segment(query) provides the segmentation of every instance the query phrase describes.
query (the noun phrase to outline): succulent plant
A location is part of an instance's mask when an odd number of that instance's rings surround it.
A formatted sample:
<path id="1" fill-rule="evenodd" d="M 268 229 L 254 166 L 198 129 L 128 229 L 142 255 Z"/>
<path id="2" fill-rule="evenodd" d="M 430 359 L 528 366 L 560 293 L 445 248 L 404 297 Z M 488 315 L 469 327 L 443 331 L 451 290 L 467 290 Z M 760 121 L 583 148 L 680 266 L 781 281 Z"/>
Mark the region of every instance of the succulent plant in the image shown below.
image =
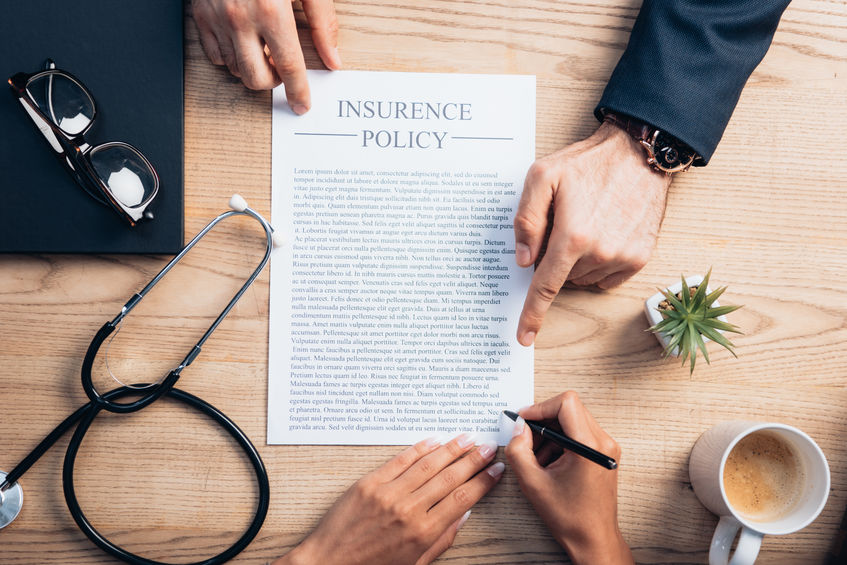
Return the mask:
<path id="1" fill-rule="evenodd" d="M 661 333 L 669 339 L 665 351 L 666 358 L 678 347 L 683 364 L 690 358 L 690 375 L 693 373 L 698 348 L 702 353 L 704 358 L 709 363 L 708 353 L 704 341 L 704 336 L 724 347 L 737 357 L 733 349 L 733 345 L 719 330 L 737 333 L 742 333 L 738 327 L 718 319 L 721 316 L 742 308 L 738 305 L 713 307 L 714 303 L 727 287 L 721 287 L 707 294 L 709 278 L 711 273 L 711 268 L 693 293 L 682 276 L 682 290 L 677 296 L 667 289 L 659 290 L 666 297 L 667 307 L 660 310 L 663 320 L 648 329 L 655 333 Z"/>

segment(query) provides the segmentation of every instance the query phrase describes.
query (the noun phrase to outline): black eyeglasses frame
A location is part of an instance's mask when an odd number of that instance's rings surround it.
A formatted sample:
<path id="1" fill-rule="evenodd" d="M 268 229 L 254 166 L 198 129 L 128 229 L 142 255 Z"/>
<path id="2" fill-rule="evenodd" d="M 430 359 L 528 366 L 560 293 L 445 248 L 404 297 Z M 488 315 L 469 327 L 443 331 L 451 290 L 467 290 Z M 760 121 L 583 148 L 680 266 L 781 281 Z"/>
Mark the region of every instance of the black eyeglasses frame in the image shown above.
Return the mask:
<path id="1" fill-rule="evenodd" d="M 97 119 L 97 105 L 95 99 L 84 83 L 68 72 L 57 68 L 52 61 L 48 60 L 47 69 L 34 73 L 17 73 L 8 79 L 8 83 L 17 99 L 22 103 L 28 115 L 53 150 L 55 155 L 74 179 L 88 194 L 101 203 L 110 207 L 131 226 L 135 226 L 142 219 L 150 220 L 154 216 L 147 209 L 157 195 L 160 183 L 156 170 L 144 154 L 137 148 L 126 142 L 116 141 L 93 145 L 87 142 L 85 135 Z M 112 147 L 124 147 L 137 155 L 151 172 L 155 183 L 150 195 L 138 205 L 131 207 L 120 202 L 96 172 L 90 159 L 92 153 Z M 88 97 L 92 101 L 93 112 L 88 124 L 78 133 L 70 134 L 61 129 L 53 120 L 46 116 L 27 89 L 29 83 L 50 75 L 61 76 L 75 83 Z"/>

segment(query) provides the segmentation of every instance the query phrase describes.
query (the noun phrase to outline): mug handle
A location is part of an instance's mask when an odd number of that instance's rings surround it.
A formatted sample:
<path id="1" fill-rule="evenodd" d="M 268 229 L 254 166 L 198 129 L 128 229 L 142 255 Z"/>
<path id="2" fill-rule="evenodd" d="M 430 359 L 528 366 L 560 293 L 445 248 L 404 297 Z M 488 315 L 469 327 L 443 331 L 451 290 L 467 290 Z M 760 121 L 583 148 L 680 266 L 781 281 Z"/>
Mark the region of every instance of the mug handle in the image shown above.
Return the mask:
<path id="1" fill-rule="evenodd" d="M 712 539 L 709 555 L 709 565 L 752 565 L 757 557 L 763 538 L 762 534 L 744 527 L 738 520 L 731 516 L 722 516 L 720 519 Z M 730 559 L 729 553 L 733 542 L 740 528 L 741 532 L 735 551 Z"/>

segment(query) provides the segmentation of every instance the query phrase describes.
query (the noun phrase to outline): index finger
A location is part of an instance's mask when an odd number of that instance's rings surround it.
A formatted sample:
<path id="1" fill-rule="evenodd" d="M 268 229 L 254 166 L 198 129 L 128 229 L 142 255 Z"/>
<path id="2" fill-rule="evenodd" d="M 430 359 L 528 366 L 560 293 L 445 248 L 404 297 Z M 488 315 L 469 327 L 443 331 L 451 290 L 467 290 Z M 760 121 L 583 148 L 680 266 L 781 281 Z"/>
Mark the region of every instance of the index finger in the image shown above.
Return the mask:
<path id="1" fill-rule="evenodd" d="M 521 409 L 520 416 L 527 420 L 550 420 L 558 422 L 564 433 L 569 435 L 577 434 L 581 431 L 589 431 L 584 429 L 586 425 L 593 430 L 593 418 L 577 395 L 574 391 L 568 391 L 552 398 L 525 408 Z"/>
<path id="2" fill-rule="evenodd" d="M 517 333 L 517 340 L 526 347 L 532 344 L 542 324 L 545 314 L 565 282 L 570 271 L 581 255 L 567 238 L 561 221 L 554 218 L 554 223 L 550 238 L 547 253 L 541 261 L 532 279 L 519 321 Z"/>
<path id="3" fill-rule="evenodd" d="M 267 22 L 264 27 L 262 33 L 263 38 L 268 47 L 275 70 L 284 85 L 288 104 L 296 114 L 300 115 L 308 111 L 311 103 L 305 63 L 298 36 L 293 10 L 290 2 L 282 2 L 285 6 L 280 9 L 276 21 Z"/>

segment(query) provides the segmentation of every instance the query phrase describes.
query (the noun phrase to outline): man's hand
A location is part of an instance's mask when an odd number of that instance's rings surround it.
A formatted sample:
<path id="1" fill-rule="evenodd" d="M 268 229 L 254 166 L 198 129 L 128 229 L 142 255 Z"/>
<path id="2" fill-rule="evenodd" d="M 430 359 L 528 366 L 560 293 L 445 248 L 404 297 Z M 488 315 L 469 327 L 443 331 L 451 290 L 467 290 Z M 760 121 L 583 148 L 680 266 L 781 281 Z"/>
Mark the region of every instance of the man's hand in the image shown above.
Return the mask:
<path id="1" fill-rule="evenodd" d="M 548 227 L 548 213 L 552 211 L 552 227 L 547 250 L 535 272 L 519 323 L 517 336 L 522 345 L 532 344 L 549 307 L 567 279 L 578 285 L 594 285 L 606 289 L 619 285 L 643 268 L 651 255 L 663 218 L 670 177 L 655 171 L 647 165 L 644 150 L 624 131 L 610 124 L 602 124 L 592 136 L 536 161 L 529 170 L 515 220 L 516 260 L 521 267 L 531 266 L 537 259 Z"/>
<path id="2" fill-rule="evenodd" d="M 203 48 L 213 64 L 224 65 L 250 89 L 270 89 L 284 82 L 289 105 L 296 114 L 304 114 L 310 107 L 310 95 L 304 59 L 298 38 L 292 3 L 287 0 L 193 0 L 193 12 Z M 301 0 L 317 51 L 327 68 L 335 71 L 342 66 L 337 48 L 337 18 L 332 0 Z"/>
<path id="3" fill-rule="evenodd" d="M 537 436 L 519 419 L 512 439 L 506 449 L 506 456 L 523 492 L 550 530 L 557 542 L 564 547 L 575 564 L 631 565 L 633 561 L 631 553 L 618 528 L 617 515 L 617 470 L 609 470 Z M 522 409 L 519 414 L 524 419 L 544 422 L 547 426 L 559 428 L 568 436 L 620 461 L 620 449 L 616 442 L 598 425 L 575 393 L 571 391 L 541 403 Z"/>
<path id="4" fill-rule="evenodd" d="M 297 547 L 276 561 L 274 565 L 424 565 L 431 563 L 452 544 L 458 530 L 467 518 L 470 508 L 498 482 L 504 469 L 504 463 L 489 465 L 497 451 L 497 443 L 483 444 L 474 449 L 471 436 L 463 435 L 444 445 L 432 440 L 421 442 L 409 448 L 353 485 L 334 505 L 323 518 L 315 530 Z"/>

